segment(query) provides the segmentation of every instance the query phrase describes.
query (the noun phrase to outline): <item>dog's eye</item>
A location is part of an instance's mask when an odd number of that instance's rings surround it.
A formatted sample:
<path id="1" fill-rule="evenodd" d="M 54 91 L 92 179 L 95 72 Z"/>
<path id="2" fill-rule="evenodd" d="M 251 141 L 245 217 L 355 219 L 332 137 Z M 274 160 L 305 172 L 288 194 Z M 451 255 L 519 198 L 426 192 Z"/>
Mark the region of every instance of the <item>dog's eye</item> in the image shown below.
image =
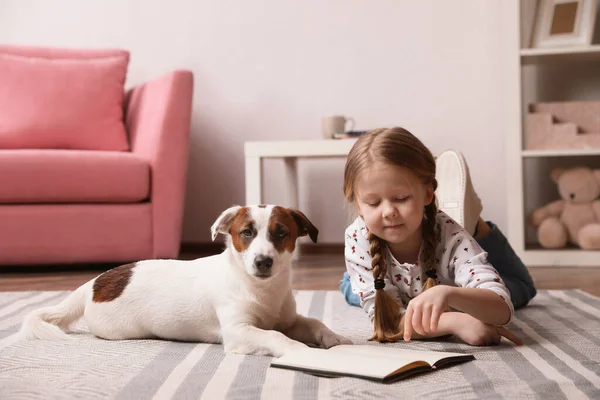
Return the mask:
<path id="1" fill-rule="evenodd" d="M 241 232 L 241 234 L 242 236 L 247 237 L 252 237 L 253 233 L 251 229 L 246 229 Z"/>
<path id="2" fill-rule="evenodd" d="M 276 238 L 281 239 L 285 238 L 288 234 L 286 231 L 277 231 L 275 234 Z"/>

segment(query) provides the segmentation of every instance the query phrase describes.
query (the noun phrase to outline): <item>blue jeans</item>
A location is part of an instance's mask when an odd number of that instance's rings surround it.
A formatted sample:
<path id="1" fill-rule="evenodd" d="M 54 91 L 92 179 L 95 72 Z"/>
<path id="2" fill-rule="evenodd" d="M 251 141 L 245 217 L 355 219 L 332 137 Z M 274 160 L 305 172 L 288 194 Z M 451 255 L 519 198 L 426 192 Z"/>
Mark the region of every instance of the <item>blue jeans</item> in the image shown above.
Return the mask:
<path id="1" fill-rule="evenodd" d="M 478 244 L 488 253 L 488 259 L 498 272 L 510 292 L 512 301 L 515 309 L 525 306 L 537 293 L 528 270 L 514 251 L 501 231 L 491 222 L 487 221 L 487 224 L 491 227 L 491 231 L 484 237 L 477 239 Z M 353 292 L 347 271 L 340 282 L 340 289 L 349 305 L 360 306 L 360 299 L 358 295 Z"/>

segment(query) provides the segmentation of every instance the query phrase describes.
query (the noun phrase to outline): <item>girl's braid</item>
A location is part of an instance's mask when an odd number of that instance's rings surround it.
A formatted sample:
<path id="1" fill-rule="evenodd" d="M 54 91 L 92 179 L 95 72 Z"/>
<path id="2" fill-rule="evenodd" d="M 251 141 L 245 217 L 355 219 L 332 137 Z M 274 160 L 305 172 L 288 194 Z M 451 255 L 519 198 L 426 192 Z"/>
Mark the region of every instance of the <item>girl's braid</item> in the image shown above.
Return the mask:
<path id="1" fill-rule="evenodd" d="M 375 280 L 375 287 L 376 291 L 375 295 L 374 312 L 374 335 L 368 340 L 375 340 L 379 342 L 397 342 L 402 336 L 402 330 L 400 326 L 400 308 L 399 303 L 384 290 L 385 285 L 384 280 L 387 274 L 387 264 L 385 255 L 383 249 L 382 240 L 371 232 L 369 232 L 368 238 L 370 245 L 370 252 L 372 259 L 373 276 Z"/>
<path id="2" fill-rule="evenodd" d="M 437 284 L 437 275 L 436 266 L 437 266 L 435 250 L 436 246 L 438 233 L 436 230 L 436 220 L 437 208 L 435 199 L 435 195 L 433 201 L 425 207 L 425 217 L 423 221 L 423 261 L 425 265 L 422 267 L 427 269 L 425 269 L 427 276 L 423 290 L 429 289 Z"/>

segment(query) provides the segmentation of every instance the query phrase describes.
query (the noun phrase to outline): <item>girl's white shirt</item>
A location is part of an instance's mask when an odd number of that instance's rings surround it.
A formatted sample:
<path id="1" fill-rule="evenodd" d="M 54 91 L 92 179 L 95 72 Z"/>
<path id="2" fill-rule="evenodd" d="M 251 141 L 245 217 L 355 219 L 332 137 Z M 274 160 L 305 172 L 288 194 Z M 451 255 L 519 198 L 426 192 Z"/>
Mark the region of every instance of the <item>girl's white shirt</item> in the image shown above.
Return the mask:
<path id="1" fill-rule="evenodd" d="M 496 270 L 488 261 L 487 254 L 472 237 L 457 222 L 440 210 L 436 216 L 436 229 L 439 233 L 435 250 L 437 265 L 436 271 L 438 284 L 491 290 L 499 295 L 509 307 L 512 321 L 514 310 L 509 291 Z M 354 294 L 358 294 L 361 300 L 361 305 L 373 322 L 375 297 L 374 282 L 371 264 L 370 245 L 368 238 L 368 230 L 362 218 L 358 217 L 345 231 L 345 252 L 346 266 Z M 410 300 L 422 292 L 424 283 L 427 278 L 426 269 L 422 267 L 422 246 L 415 264 L 398 262 L 385 245 L 388 267 L 385 279 L 385 291 L 398 300 L 403 313 Z"/>

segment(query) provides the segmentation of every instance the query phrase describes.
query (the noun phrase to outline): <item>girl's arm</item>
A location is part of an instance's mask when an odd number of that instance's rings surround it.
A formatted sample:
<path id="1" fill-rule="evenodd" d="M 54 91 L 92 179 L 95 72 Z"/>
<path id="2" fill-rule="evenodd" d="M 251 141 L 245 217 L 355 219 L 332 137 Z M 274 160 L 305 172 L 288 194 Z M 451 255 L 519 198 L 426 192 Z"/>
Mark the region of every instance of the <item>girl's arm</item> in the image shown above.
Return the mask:
<path id="1" fill-rule="evenodd" d="M 456 287 L 448 285 L 438 285 L 426 290 L 410 301 L 407 308 L 404 329 L 404 339 L 409 341 L 414 332 L 421 335 L 436 331 L 442 314 L 452 308 L 463 311 L 477 319 L 482 323 L 496 325 L 509 323 L 514 311 L 509 292 L 497 272 L 487 260 L 487 253 L 483 251 L 477 242 L 453 221 L 449 220 L 442 228 L 441 238 L 444 248 L 444 253 L 437 268 L 442 271 L 447 268 L 449 277 L 454 280 Z"/>
<path id="2" fill-rule="evenodd" d="M 411 340 L 416 334 L 422 337 L 439 336 L 438 331 L 451 332 L 462 337 L 469 332 L 469 328 L 464 326 L 465 321 L 479 329 L 484 335 L 492 334 L 505 336 L 514 341 L 509 335 L 515 336 L 504 328 L 494 326 L 508 323 L 511 316 L 511 311 L 502 298 L 490 290 L 470 288 L 461 288 L 445 285 L 438 285 L 432 287 L 410 301 L 406 312 L 402 318 L 404 328 L 403 335 L 405 341 Z M 465 312 L 446 312 L 451 307 Z"/>
<path id="3" fill-rule="evenodd" d="M 455 237 L 456 242 L 452 246 L 452 256 L 450 260 L 450 269 L 454 269 L 454 282 L 457 287 L 447 287 L 447 297 L 449 306 L 465 312 L 486 323 L 497 325 L 508 324 L 514 312 L 514 307 L 512 303 L 510 293 L 497 271 L 488 261 L 487 254 L 472 237 L 462 229 Z"/>
<path id="4" fill-rule="evenodd" d="M 509 323 L 514 313 L 514 307 L 511 300 L 510 293 L 496 270 L 487 260 L 487 254 L 482 252 L 464 262 L 464 264 L 455 266 L 455 283 L 458 287 L 447 286 L 445 291 L 449 306 L 469 314 L 483 322 L 495 325 L 504 325 Z"/>
<path id="5" fill-rule="evenodd" d="M 488 324 L 468 314 L 459 312 L 446 312 L 441 315 L 438 329 L 434 332 L 427 333 L 423 336 L 418 334 L 413 334 L 413 338 L 417 339 L 426 337 L 429 338 L 441 336 L 447 334 L 453 334 L 461 339 L 468 344 L 475 346 L 499 344 L 503 336 L 517 345 L 521 345 L 524 343 L 522 339 L 505 328 Z"/>
<path id="6" fill-rule="evenodd" d="M 440 286 L 448 289 L 448 303 L 450 307 L 464 312 L 485 323 L 496 325 L 505 325 L 511 320 L 511 310 L 503 298 L 496 293 L 490 290 L 476 288 L 462 287 Z"/>

